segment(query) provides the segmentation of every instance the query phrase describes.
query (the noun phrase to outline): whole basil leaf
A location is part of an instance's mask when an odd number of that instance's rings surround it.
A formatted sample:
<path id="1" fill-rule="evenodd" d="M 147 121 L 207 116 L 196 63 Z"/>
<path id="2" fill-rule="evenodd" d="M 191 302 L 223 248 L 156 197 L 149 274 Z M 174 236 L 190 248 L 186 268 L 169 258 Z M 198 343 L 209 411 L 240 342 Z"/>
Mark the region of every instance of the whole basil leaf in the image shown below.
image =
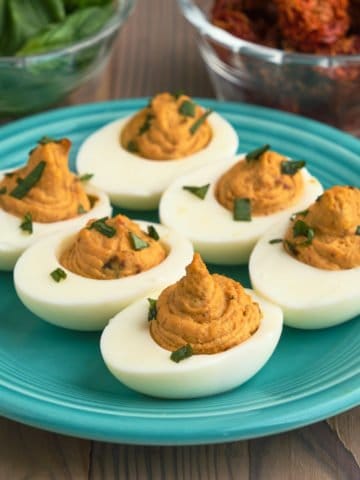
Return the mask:
<path id="1" fill-rule="evenodd" d="M 7 28 L 1 30 L 0 41 L 0 54 L 6 56 L 12 55 L 29 39 L 39 33 L 51 23 L 61 21 L 65 19 L 65 8 L 62 0 L 33 0 L 29 1 L 17 0 L 2 0 L 0 7 L 0 26 Z"/>
<path id="2" fill-rule="evenodd" d="M 50 26 L 42 32 L 31 38 L 18 50 L 17 55 L 25 55 L 41 53 L 71 45 L 94 34 L 102 28 L 114 12 L 113 4 L 105 7 L 90 7 L 79 10 L 67 16 L 63 22 L 56 24 Z"/>
<path id="3" fill-rule="evenodd" d="M 113 0 L 64 0 L 64 2 L 65 8 L 67 12 L 71 12 L 75 10 L 92 6 L 103 6 L 113 2 Z"/>

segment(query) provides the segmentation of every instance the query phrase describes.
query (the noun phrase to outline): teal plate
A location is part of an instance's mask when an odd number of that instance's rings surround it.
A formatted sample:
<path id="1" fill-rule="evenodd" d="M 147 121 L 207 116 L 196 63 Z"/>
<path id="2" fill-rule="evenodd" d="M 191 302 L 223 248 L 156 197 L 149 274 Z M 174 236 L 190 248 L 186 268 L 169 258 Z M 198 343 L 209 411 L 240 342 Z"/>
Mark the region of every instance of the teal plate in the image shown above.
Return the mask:
<path id="1" fill-rule="evenodd" d="M 285 328 L 278 347 L 270 360 L 258 374 L 241 387 L 224 394 L 195 400 L 167 401 L 144 396 L 131 391 L 114 379 L 103 364 L 99 349 L 99 334 L 68 331 L 45 323 L 25 309 L 15 294 L 11 273 L 0 272 L 0 413 L 8 418 L 53 431 L 100 440 L 140 444 L 178 445 L 221 442 L 257 437 L 296 428 L 337 414 L 360 403 L 360 316 L 340 326 L 320 331 L 303 331 Z M 249 105 L 202 100 L 202 104 L 217 111 L 231 122 L 239 134 L 241 151 L 246 151 L 265 143 L 294 158 L 308 159 L 309 170 L 326 186 L 358 183 L 360 175 L 360 141 L 346 134 L 316 122 L 292 115 Z M 79 146 L 88 135 L 110 121 L 133 112 L 145 105 L 146 98 L 64 108 L 17 121 L 0 129 L 0 168 L 16 167 L 25 162 L 28 152 L 39 138 L 45 135 L 58 138 L 67 135 L 73 142 L 71 158 L 72 166 Z M 247 268 L 210 266 L 211 270 L 232 276 L 249 286 Z M 123 212 L 133 217 L 157 220 L 157 212 Z"/>

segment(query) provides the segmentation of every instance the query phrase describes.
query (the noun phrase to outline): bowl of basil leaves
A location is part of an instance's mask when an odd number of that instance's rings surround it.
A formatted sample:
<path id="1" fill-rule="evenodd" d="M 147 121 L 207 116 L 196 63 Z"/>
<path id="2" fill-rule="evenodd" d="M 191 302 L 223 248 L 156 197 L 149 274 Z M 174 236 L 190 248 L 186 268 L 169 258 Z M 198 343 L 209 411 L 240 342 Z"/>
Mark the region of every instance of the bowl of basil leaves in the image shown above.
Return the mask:
<path id="1" fill-rule="evenodd" d="M 119 30 L 128 17 L 136 0 L 0 0 L 0 116 L 19 115 L 38 111 L 59 102 L 80 85 L 97 75 L 103 68 L 109 56 L 112 44 Z"/>

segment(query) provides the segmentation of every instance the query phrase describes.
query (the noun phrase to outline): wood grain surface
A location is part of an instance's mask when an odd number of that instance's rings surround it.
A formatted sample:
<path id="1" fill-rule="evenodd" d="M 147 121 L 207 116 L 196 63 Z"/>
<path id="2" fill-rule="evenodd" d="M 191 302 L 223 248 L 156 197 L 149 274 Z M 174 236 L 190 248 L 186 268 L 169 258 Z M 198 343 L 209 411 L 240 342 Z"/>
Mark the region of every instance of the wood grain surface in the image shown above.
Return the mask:
<path id="1" fill-rule="evenodd" d="M 274 436 L 225 444 L 183 447 L 154 447 L 121 445 L 77 439 L 32 428 L 0 417 L 0 480 L 50 479 L 61 480 L 116 480 L 168 479 L 185 480 L 225 480 L 229 479 L 256 480 L 360 480 L 360 411 L 359 407 L 328 420 L 310 426 Z M 137 7 L 117 40 L 110 63 L 101 76 L 80 89 L 69 98 L 66 104 L 72 104 L 126 97 L 149 96 L 164 90 L 175 91 L 181 89 L 195 96 L 210 97 L 214 94 L 196 47 L 195 38 L 191 28 L 183 19 L 174 0 L 138 0 Z"/>

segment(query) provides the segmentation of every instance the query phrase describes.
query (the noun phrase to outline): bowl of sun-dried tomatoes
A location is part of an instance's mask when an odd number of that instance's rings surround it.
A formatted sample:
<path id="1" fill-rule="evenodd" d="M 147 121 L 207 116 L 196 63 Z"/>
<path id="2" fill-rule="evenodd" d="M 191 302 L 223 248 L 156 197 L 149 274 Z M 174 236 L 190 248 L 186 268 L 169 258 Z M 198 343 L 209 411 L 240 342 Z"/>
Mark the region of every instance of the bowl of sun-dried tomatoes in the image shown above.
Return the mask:
<path id="1" fill-rule="evenodd" d="M 178 0 L 184 15 L 196 28 L 199 34 L 199 48 L 210 74 L 217 96 L 222 99 L 248 102 L 288 111 L 314 118 L 360 136 L 360 0 Z"/>

